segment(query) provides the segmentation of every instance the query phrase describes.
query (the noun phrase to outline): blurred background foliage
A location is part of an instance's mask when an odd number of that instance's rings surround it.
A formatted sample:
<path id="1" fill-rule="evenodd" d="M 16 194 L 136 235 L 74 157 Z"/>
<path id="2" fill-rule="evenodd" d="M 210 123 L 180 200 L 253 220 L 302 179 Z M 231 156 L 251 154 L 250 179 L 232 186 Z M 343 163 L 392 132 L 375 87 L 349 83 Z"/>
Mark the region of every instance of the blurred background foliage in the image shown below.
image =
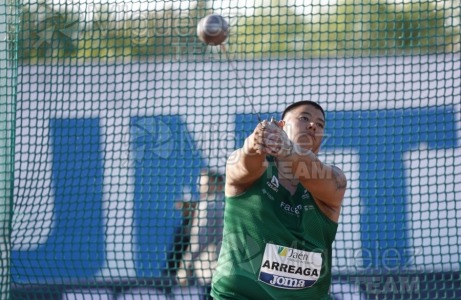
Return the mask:
<path id="1" fill-rule="evenodd" d="M 279 0 L 273 0 L 263 7 L 257 7 L 252 15 L 228 16 L 232 32 L 226 43 L 229 50 L 243 58 L 266 57 L 327 57 L 416 54 L 460 51 L 460 26 L 450 21 L 449 10 L 437 5 L 436 1 L 416 1 L 397 4 L 380 0 L 341 0 L 325 9 L 307 16 L 297 13 L 295 9 Z M 69 59 L 78 61 L 92 59 L 139 59 L 185 57 L 203 55 L 208 51 L 197 39 L 195 29 L 200 18 L 214 12 L 207 7 L 207 1 L 197 1 L 186 10 L 180 10 L 167 7 L 156 11 L 116 10 L 112 4 L 96 4 L 83 10 L 64 4 L 53 6 L 44 2 L 32 4 L 26 2 L 21 5 L 18 38 L 18 58 L 32 63 L 47 59 Z M 214 47 L 214 52 L 220 52 L 220 47 Z"/>
<path id="2" fill-rule="evenodd" d="M 451 51 L 451 45 L 459 42 L 459 30 L 446 25 L 445 10 L 437 8 L 435 1 L 406 2 L 400 5 L 378 0 L 363 0 L 358 6 L 354 0 L 347 0 L 338 5 L 336 12 L 329 18 L 328 27 L 328 32 L 335 34 L 330 40 L 336 42 L 336 50 L 342 53 L 353 52 L 363 54 L 398 54 L 403 52 L 424 53 Z"/>

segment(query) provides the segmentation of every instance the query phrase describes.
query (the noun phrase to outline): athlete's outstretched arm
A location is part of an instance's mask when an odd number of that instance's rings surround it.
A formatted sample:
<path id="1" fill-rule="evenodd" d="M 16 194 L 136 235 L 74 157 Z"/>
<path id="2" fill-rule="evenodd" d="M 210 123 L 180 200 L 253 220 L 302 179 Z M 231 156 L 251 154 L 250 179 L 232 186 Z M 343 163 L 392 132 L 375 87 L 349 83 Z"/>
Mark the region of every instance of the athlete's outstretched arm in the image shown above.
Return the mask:
<path id="1" fill-rule="evenodd" d="M 226 164 L 226 179 L 225 192 L 226 196 L 235 196 L 244 192 L 263 174 L 267 167 L 266 156 L 266 149 L 263 143 L 263 132 L 267 122 L 263 121 L 257 125 L 252 134 L 245 139 L 244 146 L 234 151 L 229 157 Z"/>

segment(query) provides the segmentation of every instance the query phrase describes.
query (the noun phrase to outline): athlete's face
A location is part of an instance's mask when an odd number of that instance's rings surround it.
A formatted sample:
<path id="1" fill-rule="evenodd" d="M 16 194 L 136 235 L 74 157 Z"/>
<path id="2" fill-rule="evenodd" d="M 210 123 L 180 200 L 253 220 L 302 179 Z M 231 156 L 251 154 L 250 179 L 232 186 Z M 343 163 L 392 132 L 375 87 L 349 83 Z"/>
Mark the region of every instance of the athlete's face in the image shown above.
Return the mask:
<path id="1" fill-rule="evenodd" d="M 321 110 L 312 105 L 306 104 L 294 108 L 285 115 L 283 128 L 291 140 L 306 149 L 310 150 L 315 153 L 319 152 L 324 134 L 325 123 L 325 119 Z"/>

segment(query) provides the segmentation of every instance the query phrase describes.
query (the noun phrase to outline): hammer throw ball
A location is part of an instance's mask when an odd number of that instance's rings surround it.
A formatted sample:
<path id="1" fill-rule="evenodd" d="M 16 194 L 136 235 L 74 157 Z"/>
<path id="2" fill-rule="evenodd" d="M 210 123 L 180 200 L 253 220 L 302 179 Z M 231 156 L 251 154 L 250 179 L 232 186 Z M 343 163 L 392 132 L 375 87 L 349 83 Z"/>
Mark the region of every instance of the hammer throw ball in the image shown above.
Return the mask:
<path id="1" fill-rule="evenodd" d="M 216 14 L 211 14 L 206 16 L 200 20 L 197 26 L 197 35 L 201 41 L 208 45 L 219 45 L 223 43 L 228 36 L 229 32 L 229 25 L 227 21 L 220 15 Z"/>

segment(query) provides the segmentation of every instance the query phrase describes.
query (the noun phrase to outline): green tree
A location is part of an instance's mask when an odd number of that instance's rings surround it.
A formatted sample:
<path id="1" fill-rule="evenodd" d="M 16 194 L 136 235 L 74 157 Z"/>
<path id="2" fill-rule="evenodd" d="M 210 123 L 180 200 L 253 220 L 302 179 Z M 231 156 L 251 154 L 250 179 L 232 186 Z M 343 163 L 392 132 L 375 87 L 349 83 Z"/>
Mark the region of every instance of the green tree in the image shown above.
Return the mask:
<path id="1" fill-rule="evenodd" d="M 48 4 L 38 4 L 37 10 L 32 13 L 27 5 L 23 6 L 20 15 L 20 24 L 22 25 L 19 30 L 18 39 L 18 59 L 34 60 L 42 58 L 56 58 L 69 55 L 77 49 L 77 40 L 79 33 L 79 24 L 78 19 L 74 19 L 71 15 L 59 13 Z"/>
<path id="2" fill-rule="evenodd" d="M 296 56 L 297 53 L 301 53 L 304 47 L 305 34 L 307 25 L 301 16 L 296 15 L 293 9 L 285 5 L 281 5 L 279 0 L 276 0 L 266 7 L 257 9 L 254 15 L 250 16 L 246 16 L 238 18 L 237 22 L 231 30 L 231 34 L 229 40 L 229 45 L 244 55 L 258 56 L 275 55 L 278 57 L 283 56 Z"/>
<path id="3" fill-rule="evenodd" d="M 444 10 L 438 8 L 435 1 L 422 1 L 396 4 L 381 0 L 340 0 L 337 5 L 332 5 L 309 18 L 298 15 L 290 7 L 280 4 L 279 0 L 274 0 L 268 7 L 257 9 L 254 15 L 241 18 L 235 27 L 231 29 L 231 36 L 229 44 L 245 55 L 307 56 L 320 57 L 363 55 L 387 55 L 409 53 L 430 53 L 446 51 L 450 51 L 459 40 L 460 33 L 459 28 L 447 26 L 447 21 Z"/>
<path id="4" fill-rule="evenodd" d="M 145 11 L 131 11 L 126 13 L 123 18 L 117 18 L 117 7 L 109 4 L 92 5 L 92 20 L 79 20 L 81 13 L 70 9 L 44 4 L 38 4 L 38 8 L 31 12 L 29 4 L 23 4 L 19 32 L 19 57 L 31 61 L 41 60 L 51 58 L 57 59 L 66 58 L 79 60 L 92 59 L 99 59 L 138 58 L 150 56 L 167 56 L 176 55 L 179 47 L 184 51 L 186 45 L 196 40 L 197 13 L 192 8 L 191 13 L 175 11 L 171 9 L 153 12 Z"/>
<path id="5" fill-rule="evenodd" d="M 310 56 L 319 57 L 362 55 L 387 55 L 407 53 L 430 53 L 444 51 L 451 51 L 459 45 L 460 29 L 450 26 L 443 9 L 438 9 L 435 1 L 422 1 L 396 4 L 381 0 L 342 0 L 336 5 L 330 5 L 327 9 L 309 17 L 297 14 L 294 9 L 278 0 L 273 0 L 270 4 L 256 9 L 254 15 L 236 17 L 237 22 L 231 22 L 231 29 L 228 45 L 233 55 L 288 57 Z M 177 10 L 170 8 L 160 11 L 129 11 L 120 20 L 116 5 L 102 4 L 93 6 L 92 20 L 79 20 L 80 13 L 71 10 L 75 7 L 66 4 L 54 6 L 41 2 L 32 10 L 30 4 L 24 4 L 22 10 L 18 46 L 19 58 L 32 60 L 49 58 L 94 59 L 105 59 L 155 57 L 188 57 L 206 53 L 205 47 L 196 37 L 196 26 L 199 20 L 206 15 L 212 13 L 206 6 L 206 1 L 201 0 L 186 11 Z"/>
<path id="6" fill-rule="evenodd" d="M 153 57 L 172 59 L 171 56 L 188 55 L 188 51 L 197 51 L 196 46 L 197 42 L 196 31 L 197 22 L 206 11 L 203 6 L 204 2 L 199 0 L 196 7 L 192 7 L 186 11 L 180 11 L 172 8 L 159 11 L 145 11 L 133 12 L 121 20 L 116 21 L 108 5 L 103 5 L 94 16 L 92 32 L 88 33 L 85 43 L 91 47 L 85 47 L 87 50 L 84 56 L 88 56 L 88 51 L 99 46 L 97 44 L 103 42 L 103 49 L 107 46 L 110 55 L 114 57 L 128 57 L 142 59 L 142 58 Z M 104 54 L 99 52 L 99 55 Z"/>
<path id="7" fill-rule="evenodd" d="M 437 8 L 435 1 L 424 1 L 399 4 L 376 0 L 364 0 L 359 2 L 355 0 L 344 0 L 337 5 L 336 13 L 330 15 L 329 21 L 325 30 L 329 32 L 338 54 L 343 55 L 391 54 L 411 52 L 416 53 L 425 53 L 445 51 L 447 45 L 453 43 L 459 31 L 445 25 L 444 11 Z"/>

